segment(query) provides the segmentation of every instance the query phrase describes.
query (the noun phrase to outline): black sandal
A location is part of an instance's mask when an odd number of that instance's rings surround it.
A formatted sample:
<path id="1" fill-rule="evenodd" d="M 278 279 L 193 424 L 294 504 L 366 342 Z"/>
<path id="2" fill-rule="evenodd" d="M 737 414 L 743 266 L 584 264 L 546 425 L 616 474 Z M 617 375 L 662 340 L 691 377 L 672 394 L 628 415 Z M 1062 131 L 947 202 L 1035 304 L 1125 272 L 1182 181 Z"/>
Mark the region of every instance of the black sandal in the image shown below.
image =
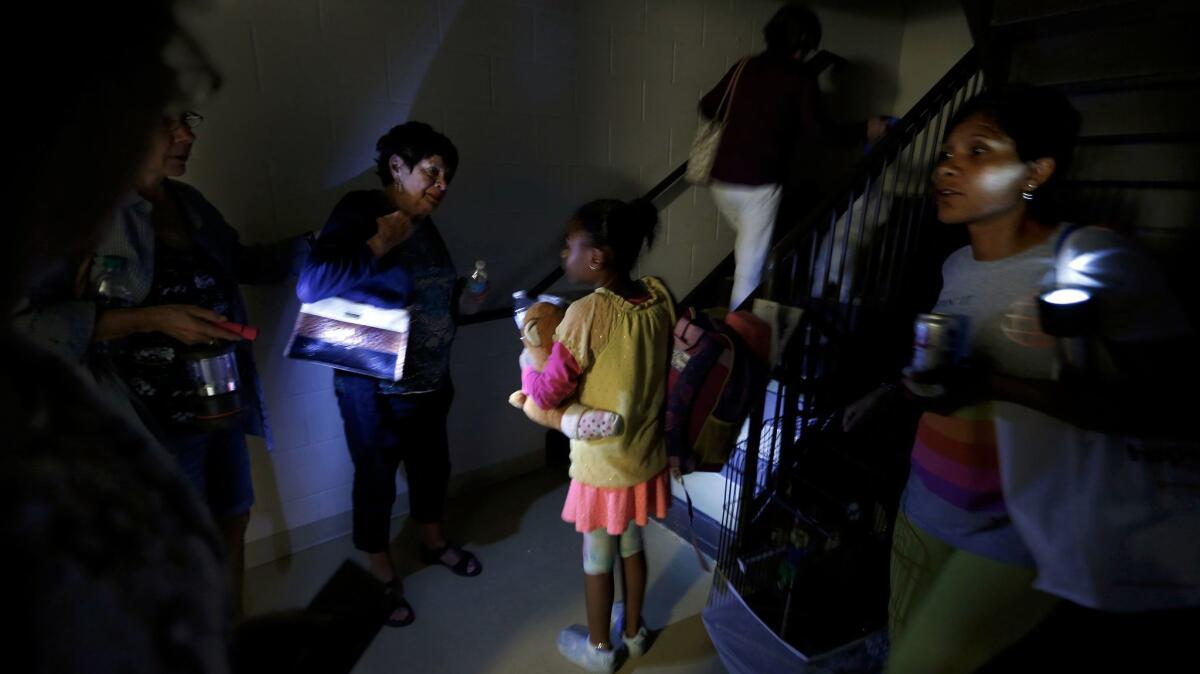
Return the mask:
<path id="1" fill-rule="evenodd" d="M 477 557 L 473 554 L 461 548 L 448 544 L 437 550 L 431 550 L 420 543 L 419 548 L 419 556 L 421 561 L 428 565 L 438 564 L 448 568 L 457 575 L 467 577 L 473 577 L 479 575 L 482 571 L 482 566 Z M 455 550 L 459 556 L 459 561 L 451 565 L 441 559 L 444 554 L 451 549 Z M 469 570 L 472 561 L 476 564 L 473 571 Z"/>
<path id="2" fill-rule="evenodd" d="M 384 583 L 384 592 L 389 608 L 383 623 L 391 627 L 404 627 L 414 622 L 415 618 L 415 613 L 411 605 L 402 594 L 398 594 L 399 589 L 399 578 Z M 398 611 L 407 611 L 407 616 L 401 620 L 393 617 Z"/>

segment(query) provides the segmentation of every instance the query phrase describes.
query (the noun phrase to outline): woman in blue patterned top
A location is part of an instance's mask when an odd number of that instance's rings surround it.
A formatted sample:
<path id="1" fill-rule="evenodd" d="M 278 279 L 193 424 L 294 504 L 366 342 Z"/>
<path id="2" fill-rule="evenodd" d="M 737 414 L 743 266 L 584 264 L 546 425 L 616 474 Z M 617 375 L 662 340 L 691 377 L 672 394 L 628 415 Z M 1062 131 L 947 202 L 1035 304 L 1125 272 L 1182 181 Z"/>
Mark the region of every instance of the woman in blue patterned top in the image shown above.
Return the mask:
<path id="1" fill-rule="evenodd" d="M 444 565 L 460 576 L 477 576 L 483 568 L 474 555 L 448 542 L 442 523 L 450 470 L 446 424 L 453 393 L 449 369 L 457 306 L 462 287 L 444 242 L 429 215 L 440 205 L 458 166 L 458 152 L 449 139 L 422 122 L 409 122 L 395 127 L 378 140 L 376 169 L 385 189 L 351 192 L 336 205 L 312 250 L 296 290 L 301 301 L 312 302 L 335 296 L 384 308 L 408 308 L 411 318 L 404 375 L 395 383 L 342 371 L 335 372 L 335 389 L 355 470 L 353 485 L 353 539 L 356 547 L 368 553 L 371 572 L 386 585 L 392 609 L 386 624 L 399 627 L 410 624 L 416 615 L 404 597 L 388 550 L 391 511 L 395 496 L 395 475 L 401 461 L 405 463 L 412 517 L 421 524 L 421 560 Z"/>

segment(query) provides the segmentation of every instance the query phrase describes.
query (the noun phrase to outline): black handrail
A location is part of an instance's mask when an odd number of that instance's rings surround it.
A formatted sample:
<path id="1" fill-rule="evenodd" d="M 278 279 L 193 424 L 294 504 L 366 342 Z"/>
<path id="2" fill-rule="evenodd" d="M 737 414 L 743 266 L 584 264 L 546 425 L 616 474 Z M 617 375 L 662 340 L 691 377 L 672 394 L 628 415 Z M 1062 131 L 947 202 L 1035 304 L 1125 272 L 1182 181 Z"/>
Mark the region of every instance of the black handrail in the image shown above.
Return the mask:
<path id="1" fill-rule="evenodd" d="M 1064 181 L 1064 186 L 1087 188 L 1138 189 L 1181 190 L 1200 190 L 1200 180 L 1132 180 L 1110 179 L 1072 179 Z"/>
<path id="2" fill-rule="evenodd" d="M 1190 131 L 1181 131 L 1109 134 L 1081 136 L 1076 139 L 1076 146 L 1100 146 L 1150 144 L 1176 144 L 1200 142 L 1200 133 Z"/>
<path id="3" fill-rule="evenodd" d="M 810 237 L 819 235 L 847 211 L 852 203 L 846 200 L 845 194 L 861 190 L 866 182 L 881 169 L 883 164 L 911 143 L 924 128 L 921 118 L 963 76 L 977 70 L 978 59 L 977 50 L 972 49 L 959 60 L 910 110 L 847 174 L 847 179 L 828 192 L 827 197 L 806 210 L 773 247 L 768 258 L 773 263 L 802 245 L 808 245 Z M 691 305 L 708 292 L 708 278 L 702 281 L 680 302 L 680 306 Z M 764 273 L 764 281 L 746 301 L 756 296 L 771 279 L 770 275 Z M 733 261 L 732 252 L 718 264 L 716 269 L 729 266 Z"/>
<path id="4" fill-rule="evenodd" d="M 685 175 L 688 162 L 684 161 L 643 195 L 643 199 L 649 201 L 655 201 L 663 195 Z M 558 280 L 562 277 L 564 273 L 561 267 L 557 267 L 527 291 L 530 296 L 535 296 L 545 291 Z"/>
<path id="5" fill-rule="evenodd" d="M 463 316 L 459 321 L 459 325 L 469 325 L 507 318 L 513 316 L 514 308 L 512 304 Z M 646 193 L 642 198 L 649 201 L 654 201 L 663 195 L 683 177 L 686 171 L 687 162 L 685 161 L 673 170 Z M 535 297 L 544 292 L 562 277 L 564 273 L 561 267 L 556 267 L 527 291 L 528 296 Z"/>
<path id="6" fill-rule="evenodd" d="M 807 210 L 805 216 L 772 249 L 770 258 L 774 261 L 796 249 L 810 237 L 820 233 L 852 206 L 846 199 L 847 194 L 858 193 L 870 179 L 888 161 L 911 143 L 926 128 L 922 118 L 930 110 L 940 106 L 940 101 L 947 91 L 953 91 L 955 83 L 977 70 L 979 66 L 976 50 L 971 49 L 940 79 L 848 174 L 849 177 L 829 192 L 829 196 L 812 208 Z"/>
<path id="7" fill-rule="evenodd" d="M 732 589 L 762 624 L 797 649 L 817 653 L 882 626 L 886 589 L 834 569 L 854 557 L 853 567 L 887 562 L 886 527 L 899 494 L 889 463 L 908 448 L 895 436 L 872 438 L 870 449 L 836 430 L 849 392 L 893 364 L 894 357 L 878 348 L 885 336 L 899 334 L 906 321 L 910 268 L 918 259 L 908 253 L 921 243 L 929 192 L 928 171 L 950 119 L 987 79 L 974 50 L 962 58 L 847 175 L 836 180 L 836 188 L 797 218 L 789 218 L 789 229 L 773 249 L 766 297 L 805 310 L 772 373 L 773 384 L 755 392 L 741 466 L 734 466 L 727 488 L 718 561 L 719 590 Z M 831 514 L 841 539 L 825 535 L 837 544 L 807 559 L 784 585 L 773 565 L 746 565 L 745 560 L 776 544 L 778 531 L 806 511 L 811 515 Z M 834 627 L 818 636 L 805 627 L 818 615 Z M 877 513 L 875 519 L 847 516 L 865 503 Z M 821 527 L 798 526 L 819 536 Z M 820 594 L 808 589 L 820 585 Z"/>
<path id="8" fill-rule="evenodd" d="M 684 161 L 643 195 L 642 198 L 649 201 L 655 201 L 668 192 L 686 174 L 687 162 Z M 463 316 L 459 320 L 460 326 L 477 324 L 512 317 L 514 309 L 512 304 Z M 847 59 L 826 50 L 821 50 L 806 62 L 819 74 L 831 66 L 844 64 Z M 562 267 L 557 267 L 526 291 L 529 297 L 535 297 L 544 292 L 563 276 Z"/>

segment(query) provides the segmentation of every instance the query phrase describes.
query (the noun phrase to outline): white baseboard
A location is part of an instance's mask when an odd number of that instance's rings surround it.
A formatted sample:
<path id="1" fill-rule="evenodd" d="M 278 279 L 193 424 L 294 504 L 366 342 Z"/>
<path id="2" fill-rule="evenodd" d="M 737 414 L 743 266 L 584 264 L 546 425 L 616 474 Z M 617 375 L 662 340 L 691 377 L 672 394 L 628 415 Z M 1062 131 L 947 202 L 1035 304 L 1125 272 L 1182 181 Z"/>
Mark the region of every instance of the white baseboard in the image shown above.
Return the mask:
<path id="1" fill-rule="evenodd" d="M 245 550 L 246 569 L 262 565 L 351 533 L 352 527 L 352 513 L 347 511 L 303 525 L 278 532 L 246 543 Z M 449 491 L 451 497 L 469 491 L 506 481 L 536 470 L 545 465 L 545 451 L 540 448 L 513 458 L 451 476 Z M 397 493 L 397 503 L 401 506 L 392 519 L 407 516 L 407 492 Z"/>

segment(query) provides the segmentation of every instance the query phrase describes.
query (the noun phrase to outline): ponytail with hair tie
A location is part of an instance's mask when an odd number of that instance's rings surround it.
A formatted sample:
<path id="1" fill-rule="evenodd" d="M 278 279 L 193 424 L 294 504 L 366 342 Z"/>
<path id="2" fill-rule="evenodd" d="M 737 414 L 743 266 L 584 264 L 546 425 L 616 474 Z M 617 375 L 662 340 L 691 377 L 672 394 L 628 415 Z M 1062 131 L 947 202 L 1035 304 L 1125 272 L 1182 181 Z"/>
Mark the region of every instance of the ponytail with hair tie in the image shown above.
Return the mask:
<path id="1" fill-rule="evenodd" d="M 600 247 L 610 247 L 613 251 L 618 265 L 624 271 L 631 270 L 639 257 L 643 244 L 648 248 L 654 244 L 659 220 L 657 208 L 648 200 L 639 198 L 628 202 L 612 199 L 598 199 L 584 205 L 575 213 L 574 218 L 592 239 L 593 244 Z"/>

